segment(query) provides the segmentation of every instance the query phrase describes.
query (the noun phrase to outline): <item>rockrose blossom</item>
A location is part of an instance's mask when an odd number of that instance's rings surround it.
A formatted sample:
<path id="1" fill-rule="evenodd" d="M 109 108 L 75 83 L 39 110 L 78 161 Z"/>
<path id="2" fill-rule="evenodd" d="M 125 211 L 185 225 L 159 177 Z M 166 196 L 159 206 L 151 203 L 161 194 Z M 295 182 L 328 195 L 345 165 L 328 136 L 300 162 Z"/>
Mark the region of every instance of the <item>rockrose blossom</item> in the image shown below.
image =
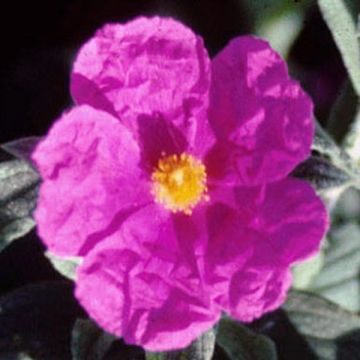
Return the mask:
<path id="1" fill-rule="evenodd" d="M 308 183 L 288 176 L 295 166 L 309 156 L 314 130 L 311 100 L 296 81 L 289 78 L 285 63 L 267 42 L 252 36 L 242 36 L 234 39 L 210 62 L 202 39 L 182 24 L 169 18 L 141 18 L 123 24 L 106 24 L 78 52 L 71 76 L 71 92 L 77 105 L 62 115 L 36 149 L 33 158 L 43 178 L 35 216 L 40 236 L 50 251 L 60 256 L 82 256 L 84 260 L 77 270 L 76 296 L 91 317 L 106 330 L 148 350 L 160 351 L 184 347 L 216 323 L 224 312 L 241 321 L 248 322 L 282 305 L 291 282 L 289 266 L 316 253 L 327 226 L 327 214 L 323 204 Z"/>

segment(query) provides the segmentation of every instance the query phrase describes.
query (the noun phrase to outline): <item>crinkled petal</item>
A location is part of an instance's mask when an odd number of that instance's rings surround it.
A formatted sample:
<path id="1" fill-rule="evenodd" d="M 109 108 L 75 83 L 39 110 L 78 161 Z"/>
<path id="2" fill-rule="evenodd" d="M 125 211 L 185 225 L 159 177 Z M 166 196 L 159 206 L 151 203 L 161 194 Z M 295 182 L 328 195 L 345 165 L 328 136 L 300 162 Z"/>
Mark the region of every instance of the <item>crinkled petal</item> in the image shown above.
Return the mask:
<path id="1" fill-rule="evenodd" d="M 326 208 L 311 186 L 306 181 L 290 178 L 255 188 L 238 188 L 236 192 L 238 211 L 242 214 L 242 218 L 247 222 L 247 227 L 258 233 L 260 239 L 255 246 L 254 258 L 258 264 L 267 263 L 272 263 L 276 266 L 284 267 L 314 255 L 319 249 L 321 241 L 328 227 L 328 216 Z"/>
<path id="2" fill-rule="evenodd" d="M 101 29 L 81 48 L 74 64 L 71 80 L 71 90 L 74 98 L 80 104 L 85 103 L 115 114 L 137 134 L 138 116 L 155 117 L 160 116 L 179 128 L 191 146 L 199 149 L 207 145 L 204 136 L 211 137 L 211 130 L 207 128 L 207 114 L 210 79 L 210 62 L 201 38 L 180 23 L 172 19 L 155 17 L 151 18 L 141 17 L 125 24 L 107 24 Z"/>
<path id="3" fill-rule="evenodd" d="M 277 308 L 285 301 L 287 292 L 291 284 L 291 273 L 289 269 L 276 269 L 262 268 L 257 265 L 253 266 L 249 263 L 248 266 L 240 270 L 232 277 L 230 285 L 228 297 L 222 298 L 225 311 L 238 320 L 245 322 L 249 322 L 260 317 L 264 314 Z"/>
<path id="4" fill-rule="evenodd" d="M 233 274 L 240 270 L 252 256 L 257 239 L 257 233 L 243 226 L 242 214 L 238 212 L 234 204 L 234 190 L 231 188 L 219 188 L 211 193 L 210 203 L 206 212 L 206 220 L 208 241 L 205 256 L 206 272 L 206 280 L 211 288 L 211 294 L 215 301 L 229 291 L 229 284 Z"/>
<path id="5" fill-rule="evenodd" d="M 35 216 L 40 236 L 50 250 L 57 254 L 70 256 L 83 255 L 96 243 L 114 231 L 128 215 L 143 204 L 152 201 L 149 184 L 140 167 L 140 151 L 130 132 L 109 114 L 84 105 L 67 112 L 54 124 L 46 138 L 37 147 L 32 156 L 43 178 Z"/>
<path id="6" fill-rule="evenodd" d="M 126 342 L 139 345 L 151 351 L 163 351 L 185 347 L 218 321 L 221 309 L 212 306 L 208 293 L 202 282 L 197 264 L 192 261 L 193 256 L 185 256 L 186 252 L 184 240 L 193 241 L 194 224 L 190 223 L 179 231 L 172 215 L 156 206 L 148 206 L 130 217 L 123 225 L 120 231 L 114 234 L 96 247 L 86 258 L 84 264 L 79 267 L 77 281 L 76 296 L 92 318 L 108 331 L 124 338 Z M 184 217 L 179 222 L 185 224 Z"/>
<path id="7" fill-rule="evenodd" d="M 287 178 L 280 181 L 261 186 L 236 188 L 220 187 L 210 193 L 211 201 L 207 213 L 208 243 L 205 261 L 206 265 L 206 278 L 209 284 L 214 301 L 234 317 L 242 321 L 250 321 L 278 307 L 284 300 L 291 281 L 289 266 L 293 263 L 311 256 L 319 249 L 320 242 L 327 228 L 328 221 L 326 209 L 309 184 L 300 180 Z"/>
<path id="8" fill-rule="evenodd" d="M 243 36 L 233 40 L 212 60 L 212 81 L 211 85 L 209 114 L 212 125 L 221 145 L 214 151 L 213 158 L 223 158 L 227 162 L 223 165 L 229 170 L 221 174 L 228 176 L 227 181 L 240 185 L 253 185 L 266 183 L 283 178 L 300 162 L 310 154 L 310 148 L 314 132 L 313 113 L 313 107 L 311 99 L 301 88 L 299 84 L 289 78 L 285 63 L 276 52 L 272 50 L 267 42 L 251 36 Z M 221 153 L 226 147 L 226 153 Z M 218 175 L 222 172 L 216 171 Z"/>

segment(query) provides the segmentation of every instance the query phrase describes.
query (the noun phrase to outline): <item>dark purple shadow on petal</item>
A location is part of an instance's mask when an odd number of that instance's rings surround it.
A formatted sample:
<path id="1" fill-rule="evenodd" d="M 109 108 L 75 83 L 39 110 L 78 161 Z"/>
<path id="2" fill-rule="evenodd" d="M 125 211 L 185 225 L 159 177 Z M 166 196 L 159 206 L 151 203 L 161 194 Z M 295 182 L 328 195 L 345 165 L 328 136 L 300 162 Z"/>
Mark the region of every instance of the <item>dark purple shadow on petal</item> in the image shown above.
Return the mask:
<path id="1" fill-rule="evenodd" d="M 127 254 L 128 262 L 127 270 L 123 277 L 123 285 L 124 301 L 124 305 L 122 311 L 122 317 L 121 315 L 122 322 L 121 326 L 122 328 L 121 332 L 125 335 L 125 332 L 129 331 L 130 323 L 131 319 L 130 318 L 131 314 L 130 314 L 132 307 L 132 301 L 130 284 L 131 282 L 131 272 L 134 267 L 141 259 L 139 255 L 129 250 L 124 250 Z"/>
<path id="2" fill-rule="evenodd" d="M 203 102 L 199 99 L 195 97 L 188 97 L 184 99 L 183 100 L 181 109 L 184 119 L 184 123 L 185 127 L 189 127 L 193 125 L 195 123 L 190 120 L 191 118 L 195 116 L 201 107 Z"/>
<path id="3" fill-rule="evenodd" d="M 132 307 L 132 297 L 130 285 L 131 281 L 131 273 L 134 267 L 141 261 L 141 257 L 136 253 L 129 249 L 120 250 L 117 248 L 108 248 L 97 257 L 97 261 L 93 261 L 92 263 L 87 265 L 86 273 L 97 273 L 99 274 L 110 283 L 119 283 L 119 290 L 121 287 L 124 298 L 124 304 L 121 315 L 121 322 L 117 325 L 121 328 L 120 332 L 124 334 L 129 330 L 129 323 L 132 319 L 130 314 Z M 123 274 L 118 280 L 114 274 L 119 270 L 113 269 L 115 271 L 105 271 L 106 267 L 102 261 L 103 258 L 106 258 L 109 264 L 113 264 L 113 266 L 122 268 Z M 132 315 L 133 318 L 135 315 Z"/>
<path id="4" fill-rule="evenodd" d="M 173 289 L 168 299 L 161 307 L 150 312 L 148 319 L 149 326 L 142 337 L 142 343 L 146 344 L 151 341 L 155 334 L 158 334 L 164 332 L 176 331 L 188 328 L 192 322 L 199 322 L 206 321 L 210 318 L 207 314 L 203 314 L 191 310 L 191 307 L 196 308 L 198 305 L 200 309 L 206 306 L 195 296 L 191 296 L 177 289 Z"/>
<path id="5" fill-rule="evenodd" d="M 211 64 L 207 64 L 207 58 L 208 56 L 202 38 L 198 37 L 197 36 L 196 47 L 199 70 L 200 75 L 197 82 L 194 85 L 191 90 L 194 92 L 200 93 L 204 93 L 208 92 L 210 80 L 210 77 L 208 71 L 210 71 L 211 70 L 206 68 Z"/>
<path id="6" fill-rule="evenodd" d="M 102 91 L 98 87 L 95 82 L 92 81 L 82 75 L 74 72 L 71 76 L 71 93 L 75 101 L 78 105 L 87 104 L 99 110 L 105 111 L 111 114 L 116 117 L 118 117 L 113 105 L 106 97 Z"/>
<path id="7" fill-rule="evenodd" d="M 226 204 L 220 203 L 216 203 L 208 207 L 207 212 L 207 228 L 209 239 L 209 245 L 215 245 L 213 243 L 218 236 L 218 234 L 222 234 L 224 230 L 223 226 L 219 226 L 223 221 L 229 217 L 234 215 L 234 210 Z"/>
<path id="8" fill-rule="evenodd" d="M 152 115 L 139 115 L 137 119 L 138 131 L 138 139 L 141 151 L 141 164 L 145 170 L 152 172 L 157 165 L 160 158 L 167 155 L 178 154 L 182 153 L 187 147 L 187 142 L 183 134 L 169 121 L 165 119 L 159 114 Z"/>
<path id="9" fill-rule="evenodd" d="M 124 209 L 118 212 L 114 217 L 108 226 L 104 229 L 100 231 L 94 233 L 90 235 L 82 246 L 79 251 L 79 256 L 85 256 L 97 243 L 113 234 L 113 233 L 117 231 L 124 221 L 130 216 L 145 205 L 139 206 L 132 206 Z"/>
<path id="10" fill-rule="evenodd" d="M 219 265 L 223 265 L 232 260 L 233 257 L 239 255 L 235 248 L 240 246 L 232 242 L 236 233 L 241 237 L 240 223 L 237 218 L 237 215 L 233 208 L 223 203 L 216 203 L 208 208 L 207 215 L 207 226 L 209 239 L 208 250 L 208 256 L 212 259 L 211 263 L 215 263 Z M 229 236 L 227 244 L 223 240 L 227 238 L 226 233 Z M 238 229 L 236 224 L 240 227 Z"/>
<path id="11" fill-rule="evenodd" d="M 229 142 L 219 142 L 215 144 L 208 153 L 204 159 L 204 163 L 206 167 L 207 175 L 210 184 L 213 181 L 218 182 L 222 182 L 232 184 L 237 181 L 237 174 L 235 173 L 236 165 L 235 157 L 236 151 L 236 146 Z"/>
<path id="12" fill-rule="evenodd" d="M 191 216 L 183 214 L 173 214 L 172 219 L 174 227 L 175 232 L 177 236 L 178 245 L 183 257 L 189 265 L 193 270 L 197 276 L 201 277 L 201 272 L 198 267 L 196 254 L 194 252 L 196 241 L 204 234 L 201 234 L 202 227 L 200 224 L 196 224 L 192 221 Z"/>

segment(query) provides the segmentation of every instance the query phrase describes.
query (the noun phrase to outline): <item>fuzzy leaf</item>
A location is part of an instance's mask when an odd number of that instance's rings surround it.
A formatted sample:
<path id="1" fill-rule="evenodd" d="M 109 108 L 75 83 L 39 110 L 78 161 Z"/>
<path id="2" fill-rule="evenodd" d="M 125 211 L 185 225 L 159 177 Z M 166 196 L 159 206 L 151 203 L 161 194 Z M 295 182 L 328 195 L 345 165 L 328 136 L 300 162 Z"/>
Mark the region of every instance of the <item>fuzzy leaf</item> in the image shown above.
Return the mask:
<path id="1" fill-rule="evenodd" d="M 360 191 L 356 190 L 357 189 L 350 188 L 342 194 L 333 213 L 333 217 L 335 221 L 344 222 L 354 222 L 359 221 L 360 217 Z"/>
<path id="2" fill-rule="evenodd" d="M 47 282 L 42 284 L 31 285 L 18 289 L 0 298 L 0 359 L 11 359 L 10 354 L 15 359 L 25 358 L 24 355 L 38 360 L 61 359 L 71 359 L 70 346 L 70 336 L 72 327 L 75 319 L 83 314 L 82 310 L 73 297 L 73 288 L 69 283 L 61 282 Z"/>
<path id="3" fill-rule="evenodd" d="M 75 280 L 76 276 L 76 270 L 79 265 L 80 265 L 82 258 L 80 257 L 69 257 L 67 258 L 59 257 L 55 255 L 48 251 L 45 254 L 45 255 L 51 263 L 55 269 L 56 270 L 62 275 L 67 278 L 71 280 Z"/>
<path id="4" fill-rule="evenodd" d="M 344 190 L 351 186 L 360 187 L 360 170 L 349 155 L 339 147 L 320 125 L 317 121 L 314 141 L 312 147 L 313 153 L 309 158 L 295 168 L 291 175 L 300 178 L 304 179 L 310 182 L 320 194 L 328 205 L 330 209 L 334 206 L 338 198 Z"/>
<path id="5" fill-rule="evenodd" d="M 360 168 L 360 105 L 357 110 L 357 113 L 354 121 L 350 130 L 345 139 L 345 148 L 346 150 L 354 161 L 356 165 Z"/>
<path id="6" fill-rule="evenodd" d="M 212 359 L 215 347 L 216 329 L 211 329 L 206 332 L 191 344 L 190 346 L 183 350 L 167 352 L 157 353 L 146 352 L 146 360 L 208 360 Z"/>
<path id="7" fill-rule="evenodd" d="M 37 360 L 37 359 L 28 355 L 24 353 L 20 353 L 16 354 L 12 353 L 5 353 L 1 356 L 3 356 L 3 359 L 10 360 Z"/>
<path id="8" fill-rule="evenodd" d="M 72 331 L 71 346 L 72 360 L 144 360 L 144 352 L 141 347 L 125 344 L 122 339 L 116 337 L 106 332 L 100 328 L 90 319 L 77 319 Z"/>
<path id="9" fill-rule="evenodd" d="M 100 329 L 93 321 L 89 320 L 78 319 L 76 322 L 72 331 L 72 341 L 71 346 L 72 356 L 72 360 L 100 360 L 104 359 L 106 354 L 109 350 L 112 344 L 116 339 L 114 336 L 107 333 Z"/>
<path id="10" fill-rule="evenodd" d="M 38 137 L 34 136 L 32 137 L 28 137 L 15 140 L 1 145 L 1 148 L 10 154 L 29 163 L 30 164 L 32 163 L 31 156 L 32 153 L 38 143 L 41 139 L 41 137 Z"/>
<path id="11" fill-rule="evenodd" d="M 244 7 L 247 16 L 250 20 L 250 24 L 253 24 L 253 30 L 252 32 L 269 41 L 272 47 L 284 57 L 286 57 L 290 48 L 300 31 L 303 22 L 305 11 L 312 2 L 309 0 L 295 1 L 271 0 L 273 1 L 263 0 L 243 0 L 241 3 Z"/>
<path id="12" fill-rule="evenodd" d="M 351 178 L 356 178 L 359 174 L 359 170 L 356 165 L 348 154 L 340 148 L 324 129 L 320 125 L 316 120 L 316 128 L 314 140 L 312 147 L 312 149 L 315 154 L 315 156 L 323 158 L 328 160 L 331 164 L 347 173 Z"/>
<path id="13" fill-rule="evenodd" d="M 274 343 L 266 336 L 258 334 L 236 321 L 225 317 L 220 322 L 218 330 L 217 339 L 218 344 L 223 348 L 230 358 L 232 360 L 245 360 L 249 359 L 256 360 L 277 360 L 277 355 Z"/>
<path id="14" fill-rule="evenodd" d="M 354 222 L 343 225 L 331 233 L 330 240 L 324 254 L 325 258 L 322 270 L 313 280 L 309 289 L 319 294 L 349 310 L 354 311 L 360 311 L 360 225 Z"/>
<path id="15" fill-rule="evenodd" d="M 35 206 L 39 181 L 40 181 L 38 174 L 26 162 L 19 160 L 12 160 L 0 163 L 0 251 L 6 247 L 11 241 L 22 236 L 31 230 L 35 225 L 31 215 Z"/>
<path id="16" fill-rule="evenodd" d="M 351 124 L 356 116 L 358 104 L 358 98 L 356 94 L 350 81 L 348 79 L 340 90 L 340 93 L 330 111 L 330 114 L 327 123 L 326 127 L 328 131 L 334 138 L 339 144 L 342 141 L 349 129 Z"/>
<path id="17" fill-rule="evenodd" d="M 359 9 L 355 9 L 356 2 L 349 0 L 318 0 L 319 6 L 325 21 L 330 29 L 336 44 L 339 49 L 353 85 L 356 92 L 360 97 L 360 46 L 357 32 L 356 15 Z"/>
<path id="18" fill-rule="evenodd" d="M 319 273 L 323 266 L 324 260 L 324 253 L 322 249 L 315 256 L 300 263 L 294 266 L 292 270 L 293 276 L 293 287 L 296 289 L 305 289 L 309 287 L 316 276 Z"/>
<path id="19" fill-rule="evenodd" d="M 347 359 L 356 359 L 349 357 L 338 356 L 349 350 L 346 344 L 351 343 L 352 347 L 351 351 L 355 354 L 360 354 L 360 317 L 354 314 L 342 309 L 338 306 L 322 298 L 312 294 L 297 291 L 289 294 L 287 301 L 283 307 L 287 314 L 290 321 L 299 333 L 304 336 L 307 342 L 320 359 L 326 360 Z"/>
<path id="20" fill-rule="evenodd" d="M 308 180 L 318 191 L 341 187 L 352 182 L 353 177 L 348 172 L 341 168 L 336 166 L 326 159 L 318 156 L 312 156 L 303 162 L 294 170 L 292 174 L 297 177 Z"/>

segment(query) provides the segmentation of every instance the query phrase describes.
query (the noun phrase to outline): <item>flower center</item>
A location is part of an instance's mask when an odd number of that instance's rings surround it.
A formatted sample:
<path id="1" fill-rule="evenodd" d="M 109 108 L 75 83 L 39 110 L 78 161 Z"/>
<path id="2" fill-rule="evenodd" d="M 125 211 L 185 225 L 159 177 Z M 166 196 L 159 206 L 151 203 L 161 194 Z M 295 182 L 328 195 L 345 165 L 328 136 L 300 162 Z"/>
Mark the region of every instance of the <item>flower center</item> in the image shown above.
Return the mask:
<path id="1" fill-rule="evenodd" d="M 180 155 L 172 155 L 161 158 L 158 163 L 157 167 L 152 174 L 153 188 L 153 193 L 157 202 L 162 204 L 166 208 L 173 212 L 177 212 L 181 211 L 189 215 L 192 213 L 192 209 L 202 200 L 208 200 L 206 182 L 206 169 L 202 162 L 191 155 L 184 153 Z"/>

